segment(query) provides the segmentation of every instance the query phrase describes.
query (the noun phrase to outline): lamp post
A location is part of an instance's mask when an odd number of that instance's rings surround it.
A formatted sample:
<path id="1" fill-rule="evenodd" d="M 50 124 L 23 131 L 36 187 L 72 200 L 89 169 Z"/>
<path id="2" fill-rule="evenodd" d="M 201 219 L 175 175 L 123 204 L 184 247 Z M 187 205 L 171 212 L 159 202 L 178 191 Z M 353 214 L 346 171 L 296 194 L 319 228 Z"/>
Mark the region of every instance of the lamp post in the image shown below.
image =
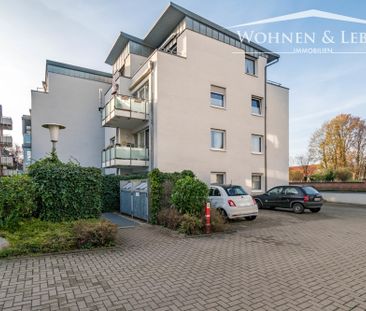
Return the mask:
<path id="1" fill-rule="evenodd" d="M 66 129 L 64 128 L 66 127 L 60 124 L 52 123 L 46 123 L 48 124 L 43 124 L 42 127 L 49 129 L 51 142 L 52 142 L 52 152 L 53 154 L 56 150 L 56 144 L 58 140 L 59 135 L 59 131 L 62 129 Z"/>

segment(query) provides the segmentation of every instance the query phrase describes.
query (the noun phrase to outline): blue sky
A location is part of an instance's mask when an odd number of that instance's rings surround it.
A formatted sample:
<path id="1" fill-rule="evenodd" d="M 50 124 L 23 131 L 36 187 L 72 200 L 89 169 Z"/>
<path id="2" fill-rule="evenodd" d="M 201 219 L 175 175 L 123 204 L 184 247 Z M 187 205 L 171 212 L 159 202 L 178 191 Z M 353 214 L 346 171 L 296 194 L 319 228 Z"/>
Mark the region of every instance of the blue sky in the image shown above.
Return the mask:
<path id="1" fill-rule="evenodd" d="M 103 62 L 121 30 L 134 35 L 143 37 L 168 4 L 168 0 L 142 1 L 62 0 L 0 0 L 0 102 L 3 106 L 4 114 L 9 115 L 13 118 L 15 143 L 21 144 L 21 114 L 28 114 L 30 106 L 30 90 L 40 86 L 44 78 L 45 60 L 49 59 L 111 72 L 111 68 Z M 319 55 L 283 54 L 279 63 L 269 69 L 269 79 L 279 82 L 290 88 L 290 156 L 305 153 L 310 135 L 325 121 L 340 113 L 350 113 L 366 118 L 366 94 L 365 90 L 366 54 Z M 176 3 L 222 26 L 229 26 L 311 9 L 316 9 L 363 19 L 366 19 L 366 2 L 354 0 L 304 1 L 283 0 L 187 1 L 175 0 Z M 310 31 L 321 32 L 327 29 L 366 32 L 366 25 L 310 18 L 308 19 L 271 24 L 249 28 L 258 31 Z M 347 46 L 346 50 L 363 48 L 366 52 L 365 44 L 354 47 Z"/>

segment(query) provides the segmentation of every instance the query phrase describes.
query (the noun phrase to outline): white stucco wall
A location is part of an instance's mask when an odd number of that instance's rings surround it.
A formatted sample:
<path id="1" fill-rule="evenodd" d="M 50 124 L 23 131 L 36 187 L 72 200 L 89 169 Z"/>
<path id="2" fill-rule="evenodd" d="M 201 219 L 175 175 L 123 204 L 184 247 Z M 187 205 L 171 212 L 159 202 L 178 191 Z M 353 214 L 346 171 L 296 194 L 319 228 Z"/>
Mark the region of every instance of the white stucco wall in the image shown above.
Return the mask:
<path id="1" fill-rule="evenodd" d="M 324 199 L 329 202 L 336 203 L 340 203 L 357 204 L 366 205 L 366 193 L 364 192 L 334 192 L 328 191 L 330 192 L 323 191 L 321 193 Z"/>
<path id="2" fill-rule="evenodd" d="M 109 88 L 109 84 L 96 81 L 73 77 L 52 73 L 48 73 L 48 93 L 43 93 L 35 91 L 31 92 L 32 108 L 32 156 L 33 160 L 37 160 L 45 156 L 51 151 L 51 145 L 48 131 L 40 126 L 45 123 L 59 123 L 65 125 L 66 129 L 60 132 L 59 142 L 57 144 L 57 152 L 59 157 L 62 161 L 77 160 L 83 166 L 90 166 L 101 167 L 101 154 L 104 144 L 104 130 L 101 125 L 101 114 L 98 110 L 99 104 L 99 88 L 103 89 L 103 93 Z"/>
<path id="3" fill-rule="evenodd" d="M 251 96 L 264 97 L 264 72 L 265 58 L 259 57 L 257 65 L 258 71 L 257 78 L 244 73 L 244 54 L 233 54 L 241 50 L 205 36 L 186 30 L 181 36 L 180 41 L 185 44 L 183 48 L 178 46 L 178 50 L 185 51 L 187 58 L 171 55 L 161 52 L 157 52 L 157 93 L 154 106 L 154 166 L 164 171 L 178 171 L 191 168 L 203 181 L 210 182 L 210 172 L 226 172 L 226 181 L 242 185 L 251 193 L 251 173 L 264 173 L 264 155 L 251 154 L 251 134 L 264 134 L 264 117 L 252 116 L 251 111 Z M 278 141 L 279 145 L 271 144 L 270 151 L 276 159 L 270 162 L 270 185 L 287 183 L 288 147 L 288 97 L 281 89 L 276 96 L 277 88 L 269 87 L 272 108 L 269 112 L 273 118 L 270 124 L 269 131 L 273 141 Z M 210 108 L 210 85 L 226 88 L 226 109 Z M 226 151 L 210 151 L 210 128 L 226 130 Z M 264 178 L 262 183 L 264 188 Z"/>

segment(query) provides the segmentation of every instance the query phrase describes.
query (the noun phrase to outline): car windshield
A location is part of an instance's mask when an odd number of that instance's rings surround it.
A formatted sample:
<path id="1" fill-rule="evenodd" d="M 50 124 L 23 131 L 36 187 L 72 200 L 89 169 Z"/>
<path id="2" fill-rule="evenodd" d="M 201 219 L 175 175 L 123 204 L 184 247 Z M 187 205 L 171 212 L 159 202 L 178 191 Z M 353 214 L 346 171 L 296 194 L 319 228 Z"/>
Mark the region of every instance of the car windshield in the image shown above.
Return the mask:
<path id="1" fill-rule="evenodd" d="M 303 187 L 303 191 L 304 190 L 306 194 L 311 195 L 319 194 L 319 193 L 315 188 L 311 187 Z"/>
<path id="2" fill-rule="evenodd" d="M 229 196 L 234 196 L 247 195 L 247 194 L 241 186 L 233 186 L 225 188 L 225 190 Z"/>

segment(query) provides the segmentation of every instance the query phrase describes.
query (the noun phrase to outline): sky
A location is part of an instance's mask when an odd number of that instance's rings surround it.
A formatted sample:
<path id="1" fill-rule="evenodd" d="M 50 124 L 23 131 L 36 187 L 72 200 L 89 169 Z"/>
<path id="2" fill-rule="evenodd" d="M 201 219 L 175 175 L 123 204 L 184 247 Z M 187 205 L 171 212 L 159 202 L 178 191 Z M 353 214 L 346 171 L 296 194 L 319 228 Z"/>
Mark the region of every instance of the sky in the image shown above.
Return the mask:
<path id="1" fill-rule="evenodd" d="M 111 67 L 104 62 L 120 31 L 126 32 L 143 38 L 170 2 L 161 0 L 136 0 L 132 1 L 112 0 L 0 0 L 0 102 L 3 106 L 3 114 L 13 118 L 14 130 L 12 134 L 16 144 L 22 144 L 21 125 L 21 116 L 28 113 L 31 106 L 30 90 L 39 87 L 44 79 L 46 59 L 58 61 L 104 71 L 111 72 Z M 266 42 L 262 45 L 280 53 L 280 62 L 269 68 L 268 78 L 290 88 L 290 142 L 290 157 L 305 154 L 311 134 L 326 121 L 341 113 L 350 113 L 366 119 L 366 54 L 359 54 L 360 50 L 366 52 L 366 44 L 341 44 L 337 41 L 333 47 L 338 51 L 347 52 L 343 54 L 300 54 L 282 53 L 290 51 L 292 47 L 287 44 L 277 45 Z M 222 26 L 227 27 L 311 9 L 315 9 L 362 19 L 366 19 L 366 2 L 355 0 L 309 0 L 305 1 L 285 0 L 203 0 L 199 1 L 175 0 L 178 4 Z M 314 18 L 253 26 L 232 30 L 264 32 L 315 32 L 320 34 L 329 29 L 336 34 L 345 30 L 348 36 L 351 32 L 366 32 L 366 25 Z"/>

